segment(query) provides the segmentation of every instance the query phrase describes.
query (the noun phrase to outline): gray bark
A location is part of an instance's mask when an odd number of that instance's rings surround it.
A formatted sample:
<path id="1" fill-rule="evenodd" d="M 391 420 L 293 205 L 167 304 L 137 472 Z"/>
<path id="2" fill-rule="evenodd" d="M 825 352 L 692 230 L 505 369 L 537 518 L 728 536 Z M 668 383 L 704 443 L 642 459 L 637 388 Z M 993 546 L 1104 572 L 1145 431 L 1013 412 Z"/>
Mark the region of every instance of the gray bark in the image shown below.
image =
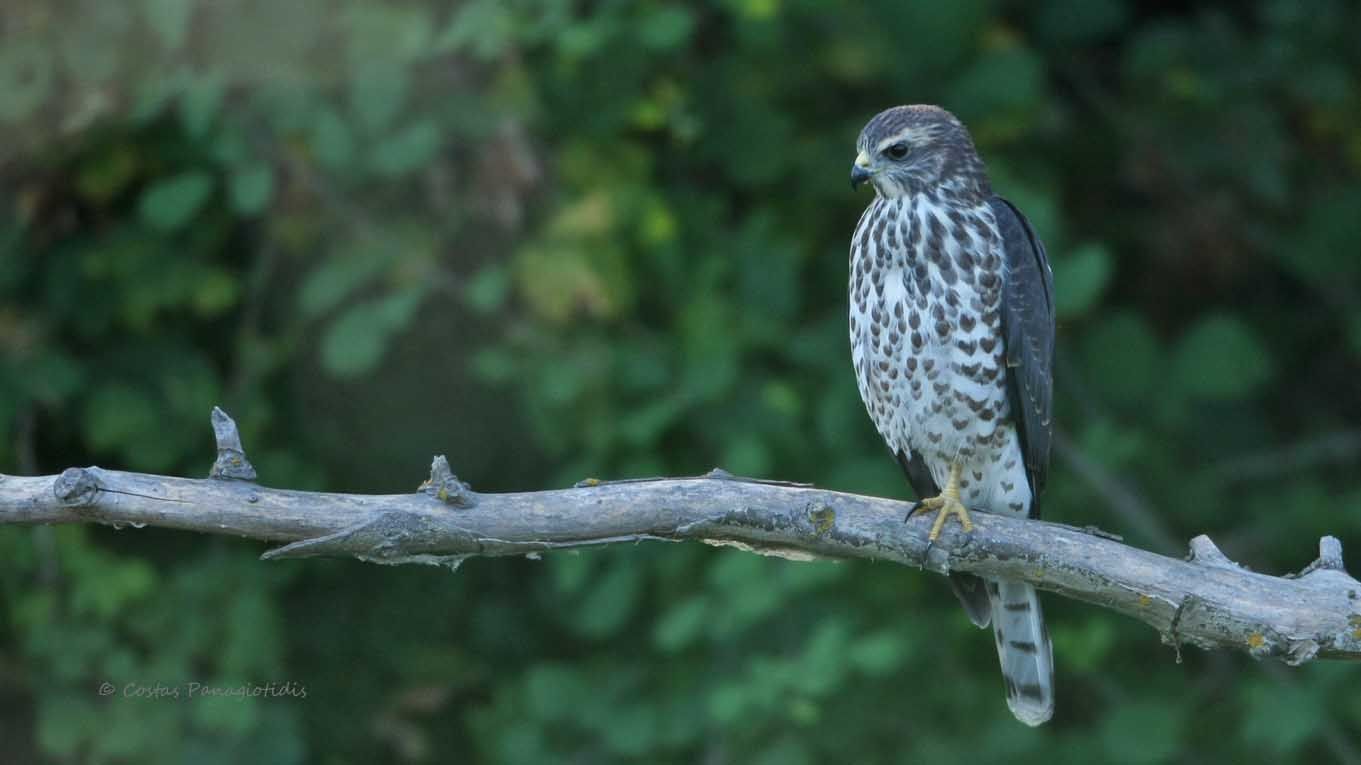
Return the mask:
<path id="1" fill-rule="evenodd" d="M 1131 547 L 1099 531 L 975 512 L 973 533 L 965 535 L 953 521 L 934 546 L 926 541 L 931 519 L 922 515 L 904 523 L 909 503 L 822 490 L 807 485 L 736 478 L 719 470 L 702 477 L 611 482 L 587 481 L 571 489 L 501 494 L 476 493 L 453 475 L 443 457 L 436 457 L 429 480 L 412 494 L 362 495 L 294 491 L 258 486 L 231 419 L 216 409 L 213 420 L 220 453 L 210 479 L 193 479 L 90 468 L 72 468 L 56 476 L 0 476 L 0 524 L 102 523 L 122 527 L 156 526 L 284 543 L 262 554 L 267 559 L 344 555 L 384 564 L 425 563 L 451 566 L 473 556 L 535 555 L 553 550 L 650 540 L 696 540 L 800 560 L 860 558 L 893 562 L 943 574 L 953 570 L 1031 582 L 1039 588 L 1115 610 L 1149 624 L 1173 647 L 1236 648 L 1296 665 L 1317 658 L 1361 660 L 1361 584 L 1344 571 L 1340 542 L 1331 536 L 1319 541 L 1319 557 L 1298 575 L 1272 576 L 1251 572 L 1233 563 L 1204 535 L 1191 540 L 1189 559 L 1178 560 Z"/>

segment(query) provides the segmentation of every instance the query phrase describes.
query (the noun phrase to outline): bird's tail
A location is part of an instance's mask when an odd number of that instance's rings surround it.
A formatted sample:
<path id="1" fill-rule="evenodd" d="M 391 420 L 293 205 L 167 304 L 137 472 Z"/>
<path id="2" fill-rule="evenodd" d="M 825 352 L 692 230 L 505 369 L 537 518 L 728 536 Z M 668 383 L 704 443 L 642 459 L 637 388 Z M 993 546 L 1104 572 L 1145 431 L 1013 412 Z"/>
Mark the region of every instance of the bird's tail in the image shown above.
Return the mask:
<path id="1" fill-rule="evenodd" d="M 991 602 L 991 617 L 1009 708 L 1017 719 L 1030 726 L 1038 726 L 1051 718 L 1054 707 L 1054 679 L 1052 649 L 1036 590 L 1028 583 L 988 579 L 987 584 Z"/>

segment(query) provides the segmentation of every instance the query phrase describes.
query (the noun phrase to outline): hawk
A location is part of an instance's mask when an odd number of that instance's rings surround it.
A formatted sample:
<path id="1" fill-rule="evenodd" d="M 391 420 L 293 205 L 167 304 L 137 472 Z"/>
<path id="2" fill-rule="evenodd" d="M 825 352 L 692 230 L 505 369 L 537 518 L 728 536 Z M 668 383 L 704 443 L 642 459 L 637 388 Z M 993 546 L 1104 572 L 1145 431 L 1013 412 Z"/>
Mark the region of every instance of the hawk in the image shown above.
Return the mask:
<path id="1" fill-rule="evenodd" d="M 852 188 L 868 182 L 877 192 L 856 226 L 850 249 L 850 342 L 860 395 L 878 431 L 900 463 L 920 501 L 914 509 L 936 512 L 929 539 L 936 540 L 949 516 L 957 516 L 964 531 L 972 530 L 968 509 L 1038 518 L 1051 441 L 1052 369 L 1055 334 L 1052 277 L 1044 246 L 1028 221 L 1013 204 L 993 194 L 983 164 L 964 125 L 953 114 L 932 105 L 896 106 L 873 117 L 861 132 L 851 176 Z M 1009 708 L 1019 720 L 1033 727 L 1050 719 L 1054 704 L 1052 650 L 1036 590 L 1026 583 L 951 573 L 950 582 L 974 625 L 993 627 Z"/>

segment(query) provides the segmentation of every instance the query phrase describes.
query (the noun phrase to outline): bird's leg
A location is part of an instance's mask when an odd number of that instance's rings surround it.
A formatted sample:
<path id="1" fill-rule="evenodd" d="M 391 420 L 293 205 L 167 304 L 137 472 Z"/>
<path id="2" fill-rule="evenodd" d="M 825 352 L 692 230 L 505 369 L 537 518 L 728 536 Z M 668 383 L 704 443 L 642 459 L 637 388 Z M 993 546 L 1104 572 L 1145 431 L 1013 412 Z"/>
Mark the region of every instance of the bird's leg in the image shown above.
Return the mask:
<path id="1" fill-rule="evenodd" d="M 967 533 L 973 531 L 973 524 L 967 510 L 960 501 L 960 485 L 961 465 L 957 462 L 953 462 L 946 485 L 938 496 L 920 500 L 908 514 L 907 519 L 922 510 L 938 512 L 928 537 L 928 542 L 933 542 L 939 537 L 948 516 L 953 515 L 958 516 L 963 530 Z"/>

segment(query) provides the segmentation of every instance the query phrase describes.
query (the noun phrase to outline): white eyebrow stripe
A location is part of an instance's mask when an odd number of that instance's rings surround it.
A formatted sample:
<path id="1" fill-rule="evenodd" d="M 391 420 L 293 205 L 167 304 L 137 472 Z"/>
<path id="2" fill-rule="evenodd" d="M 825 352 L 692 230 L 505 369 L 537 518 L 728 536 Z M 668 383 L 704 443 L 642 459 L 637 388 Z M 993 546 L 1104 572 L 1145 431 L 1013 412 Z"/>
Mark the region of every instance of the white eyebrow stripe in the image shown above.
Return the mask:
<path id="1" fill-rule="evenodd" d="M 875 153 L 881 153 L 886 147 L 891 145 L 900 141 L 905 141 L 910 144 L 918 141 L 922 136 L 921 131 L 916 128 L 910 127 L 904 129 L 893 135 L 880 141 L 875 148 Z"/>

